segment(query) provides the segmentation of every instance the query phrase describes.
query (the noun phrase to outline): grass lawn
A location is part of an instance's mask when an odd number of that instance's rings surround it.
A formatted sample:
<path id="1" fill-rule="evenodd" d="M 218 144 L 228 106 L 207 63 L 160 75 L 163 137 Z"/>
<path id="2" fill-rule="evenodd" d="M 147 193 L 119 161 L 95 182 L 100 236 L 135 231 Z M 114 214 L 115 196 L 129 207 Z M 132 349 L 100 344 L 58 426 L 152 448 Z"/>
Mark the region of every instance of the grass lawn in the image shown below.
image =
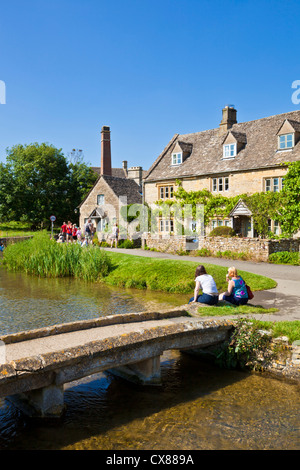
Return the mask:
<path id="1" fill-rule="evenodd" d="M 300 340 L 300 321 L 296 320 L 297 321 L 284 321 L 274 322 L 266 321 L 250 320 L 261 329 L 264 329 L 272 331 L 272 337 L 275 338 L 281 336 L 286 336 L 289 338 L 289 342 L 292 343 L 297 340 Z"/>
<path id="2" fill-rule="evenodd" d="M 238 306 L 230 305 L 223 305 L 221 304 L 217 306 L 201 307 L 198 308 L 198 312 L 200 316 L 221 316 L 232 315 L 255 314 L 260 314 L 273 313 L 279 310 L 275 308 L 271 308 L 267 309 L 261 306 L 257 306 L 249 304 L 245 305 Z"/>
<path id="3" fill-rule="evenodd" d="M 109 274 L 105 277 L 105 283 L 114 286 L 129 288 L 147 289 L 172 293 L 189 294 L 192 296 L 195 285 L 194 277 L 195 270 L 199 263 L 188 261 L 177 260 L 155 259 L 119 253 L 114 253 L 107 253 L 111 260 L 112 264 L 112 269 Z M 263 276 L 242 271 L 238 272 L 250 286 L 253 291 L 269 289 L 276 287 L 276 282 L 269 278 Z M 207 272 L 214 277 L 219 292 L 227 290 L 226 275 L 228 268 L 211 264 L 205 264 Z"/>

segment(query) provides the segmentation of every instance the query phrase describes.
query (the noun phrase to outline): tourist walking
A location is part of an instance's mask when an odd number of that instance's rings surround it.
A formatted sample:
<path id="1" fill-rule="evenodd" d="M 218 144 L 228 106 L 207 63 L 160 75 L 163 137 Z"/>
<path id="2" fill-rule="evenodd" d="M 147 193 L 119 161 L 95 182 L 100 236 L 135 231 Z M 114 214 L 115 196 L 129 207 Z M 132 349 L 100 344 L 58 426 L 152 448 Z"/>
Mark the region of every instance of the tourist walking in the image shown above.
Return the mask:
<path id="1" fill-rule="evenodd" d="M 112 249 L 113 245 L 115 241 L 115 246 L 117 249 L 118 241 L 119 229 L 117 223 L 115 223 L 112 229 L 112 233 L 110 239 L 111 237 L 111 247 Z"/>
<path id="2" fill-rule="evenodd" d="M 62 233 L 64 241 L 66 241 L 67 235 L 67 226 L 66 222 L 63 222 L 62 226 L 61 227 L 61 233 Z"/>
<path id="3" fill-rule="evenodd" d="M 69 220 L 68 222 L 66 231 L 67 233 L 67 242 L 72 242 L 73 238 L 72 235 L 73 230 L 73 226 L 71 222 Z"/>
<path id="4" fill-rule="evenodd" d="M 77 230 L 77 242 L 80 243 L 81 243 L 82 239 L 82 232 L 80 226 Z"/>
<path id="5" fill-rule="evenodd" d="M 85 226 L 85 236 L 88 241 L 88 243 L 92 243 L 94 231 L 94 226 L 91 221 L 89 218 Z"/>
<path id="6" fill-rule="evenodd" d="M 247 288 L 245 282 L 242 277 L 238 275 L 236 267 L 230 267 L 226 276 L 226 280 L 228 283 L 228 287 L 227 291 L 219 295 L 219 300 L 224 300 L 231 303 L 235 305 L 245 305 L 248 301 L 248 297 Z"/>
<path id="7" fill-rule="evenodd" d="M 211 305 L 216 305 L 218 302 L 218 292 L 216 284 L 212 276 L 207 273 L 205 268 L 203 265 L 199 265 L 196 269 L 195 274 L 195 283 L 194 296 L 189 301 L 189 303 L 199 302 Z M 202 290 L 202 294 L 199 295 L 200 288 Z"/>
<path id="8" fill-rule="evenodd" d="M 77 241 L 77 229 L 76 224 L 73 224 L 72 230 L 72 234 L 73 242 L 76 243 Z"/>

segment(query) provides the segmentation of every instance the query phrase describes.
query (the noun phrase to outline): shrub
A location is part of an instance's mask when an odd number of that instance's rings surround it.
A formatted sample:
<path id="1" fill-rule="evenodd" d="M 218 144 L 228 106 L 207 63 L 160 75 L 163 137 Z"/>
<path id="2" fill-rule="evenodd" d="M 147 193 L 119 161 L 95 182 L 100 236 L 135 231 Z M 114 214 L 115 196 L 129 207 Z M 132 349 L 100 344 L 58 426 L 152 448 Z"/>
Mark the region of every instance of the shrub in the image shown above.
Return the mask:
<path id="1" fill-rule="evenodd" d="M 216 236 L 229 237 L 233 237 L 235 236 L 235 232 L 231 227 L 225 226 L 218 226 L 220 227 L 216 227 L 210 232 L 209 236 Z"/>
<path id="2" fill-rule="evenodd" d="M 283 264 L 300 265 L 300 256 L 299 252 L 292 252 L 282 251 L 284 252 L 280 252 L 272 253 L 269 257 L 269 259 L 270 263 L 277 264 Z"/>
<path id="3" fill-rule="evenodd" d="M 265 334 L 260 330 L 258 325 L 242 318 L 238 320 L 229 341 L 223 345 L 217 357 L 216 362 L 221 366 L 229 368 L 242 368 L 259 369 L 263 360 L 267 360 L 271 358 L 272 354 L 269 350 L 271 339 L 271 335 Z"/>
<path id="4" fill-rule="evenodd" d="M 212 252 L 208 249 L 206 248 L 202 248 L 198 250 L 196 250 L 196 255 L 202 257 L 207 257 L 212 256 Z"/>
<path id="5" fill-rule="evenodd" d="M 118 243 L 118 247 L 128 249 L 133 249 L 134 247 L 134 242 L 131 240 L 126 239 L 124 240 L 120 240 Z"/>

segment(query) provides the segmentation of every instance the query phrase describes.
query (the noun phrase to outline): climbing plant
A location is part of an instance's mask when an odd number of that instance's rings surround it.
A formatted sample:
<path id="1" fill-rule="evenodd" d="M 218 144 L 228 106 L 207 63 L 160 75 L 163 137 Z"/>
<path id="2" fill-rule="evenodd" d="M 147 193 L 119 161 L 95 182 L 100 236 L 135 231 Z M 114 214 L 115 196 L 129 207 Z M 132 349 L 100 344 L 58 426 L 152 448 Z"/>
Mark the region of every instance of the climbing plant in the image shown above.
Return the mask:
<path id="1" fill-rule="evenodd" d="M 287 235 L 292 234 L 298 231 L 300 226 L 300 161 L 285 164 L 288 165 L 288 170 L 287 174 L 284 179 L 284 184 L 282 192 L 283 204 L 280 212 L 281 214 L 280 221 L 282 232 Z"/>
<path id="2" fill-rule="evenodd" d="M 214 217 L 228 217 L 231 211 L 240 199 L 244 201 L 251 211 L 253 215 L 254 228 L 258 234 L 264 237 L 274 235 L 269 232 L 268 219 L 281 222 L 286 196 L 281 192 L 261 192 L 250 195 L 246 194 L 242 194 L 231 197 L 227 197 L 220 195 L 214 195 L 206 189 L 198 191 L 186 191 L 182 186 L 181 181 L 176 181 L 178 188 L 174 195 L 177 202 L 182 206 L 190 204 L 193 208 L 193 217 L 196 213 L 196 206 L 200 204 L 204 206 L 204 225 L 208 225 L 210 219 Z M 174 201 L 158 201 L 157 204 L 167 204 L 174 205 Z M 300 220 L 298 225 L 300 225 Z"/>

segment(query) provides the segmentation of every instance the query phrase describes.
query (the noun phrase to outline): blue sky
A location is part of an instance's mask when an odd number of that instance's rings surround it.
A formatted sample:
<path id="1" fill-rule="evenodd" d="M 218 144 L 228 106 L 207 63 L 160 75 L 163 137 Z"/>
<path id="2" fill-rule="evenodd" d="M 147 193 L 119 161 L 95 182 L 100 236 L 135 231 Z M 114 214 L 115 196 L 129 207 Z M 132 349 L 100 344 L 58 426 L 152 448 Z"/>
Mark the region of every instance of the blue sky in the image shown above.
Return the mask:
<path id="1" fill-rule="evenodd" d="M 299 59 L 300 1 L 258 1 L 146 0 L 12 0 L 8 1 L 0 0 L 0 79 L 6 84 L 6 104 L 0 104 L 0 161 L 5 161 L 7 148 L 19 143 L 48 142 L 63 150 L 65 156 L 74 148 L 83 150 L 86 163 L 96 166 L 100 166 L 100 131 L 103 124 L 111 127 L 113 167 L 121 166 L 123 159 L 131 166 L 141 165 L 147 170 L 175 133 L 190 133 L 217 127 L 221 121 L 222 108 L 227 104 L 234 104 L 237 110 L 237 120 L 241 122 L 299 109 L 291 100 L 293 81 L 300 80 Z"/>

